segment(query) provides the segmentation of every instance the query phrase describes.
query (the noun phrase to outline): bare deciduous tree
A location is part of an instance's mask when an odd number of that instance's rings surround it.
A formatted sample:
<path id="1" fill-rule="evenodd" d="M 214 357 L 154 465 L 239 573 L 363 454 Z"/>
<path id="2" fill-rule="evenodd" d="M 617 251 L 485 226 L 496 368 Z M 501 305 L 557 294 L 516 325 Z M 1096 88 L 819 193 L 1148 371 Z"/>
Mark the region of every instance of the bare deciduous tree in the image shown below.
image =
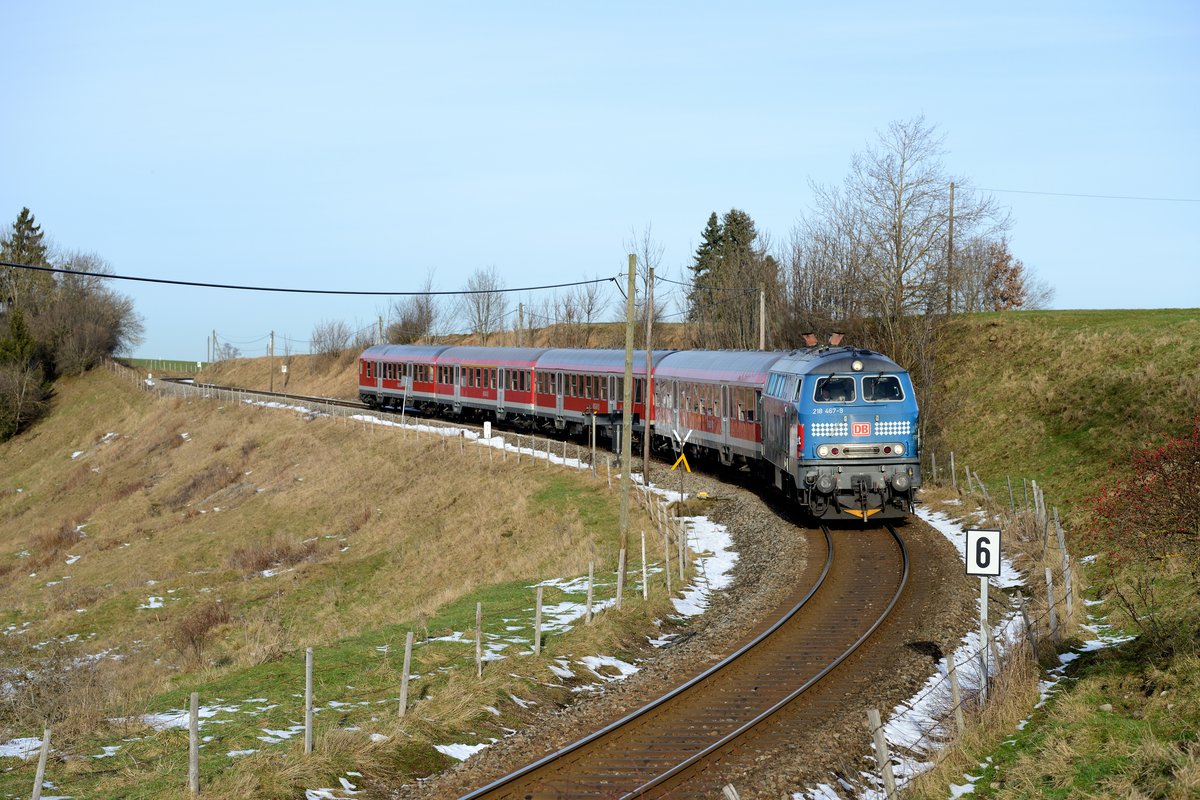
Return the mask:
<path id="1" fill-rule="evenodd" d="M 339 320 L 328 320 L 317 323 L 313 328 L 310 339 L 310 346 L 313 353 L 324 358 L 335 358 L 350 347 L 353 334 L 346 322 Z"/>
<path id="2" fill-rule="evenodd" d="M 392 321 L 385 330 L 388 343 L 405 344 L 426 340 L 433 334 L 439 315 L 438 303 L 434 294 L 433 272 L 431 270 L 419 290 L 425 294 L 408 296 L 395 302 L 392 307 Z"/>
<path id="3" fill-rule="evenodd" d="M 507 297 L 503 292 L 504 282 L 494 267 L 477 269 L 468 279 L 461 300 L 462 311 L 473 333 L 479 336 L 485 345 L 493 333 L 503 329 L 507 310 Z"/>

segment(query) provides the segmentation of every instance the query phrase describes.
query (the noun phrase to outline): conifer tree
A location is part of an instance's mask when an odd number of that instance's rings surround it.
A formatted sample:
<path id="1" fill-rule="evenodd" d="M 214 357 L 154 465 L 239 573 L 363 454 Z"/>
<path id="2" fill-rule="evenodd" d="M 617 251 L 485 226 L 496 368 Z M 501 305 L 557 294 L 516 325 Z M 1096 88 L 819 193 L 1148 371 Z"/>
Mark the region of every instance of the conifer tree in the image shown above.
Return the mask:
<path id="1" fill-rule="evenodd" d="M 0 239 L 0 261 L 33 266 L 49 266 L 49 255 L 43 232 L 28 208 L 23 207 L 8 233 Z M 50 291 L 54 284 L 52 274 L 9 267 L 0 267 L 0 310 L 17 307 L 26 307 L 37 293 Z"/>

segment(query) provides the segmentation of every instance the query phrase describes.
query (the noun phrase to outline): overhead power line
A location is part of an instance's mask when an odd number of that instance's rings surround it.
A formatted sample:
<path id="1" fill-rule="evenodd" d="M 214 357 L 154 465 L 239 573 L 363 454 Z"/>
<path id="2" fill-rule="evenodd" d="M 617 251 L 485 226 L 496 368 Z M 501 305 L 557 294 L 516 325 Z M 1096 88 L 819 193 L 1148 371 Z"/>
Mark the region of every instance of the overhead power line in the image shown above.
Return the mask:
<path id="1" fill-rule="evenodd" d="M 725 287 L 708 286 L 678 281 L 656 275 L 655 280 L 656 282 L 660 281 L 686 287 L 692 290 L 707 291 L 726 291 L 750 293 L 759 291 L 759 289 L 754 287 L 741 287 L 737 286 Z"/>
<path id="2" fill-rule="evenodd" d="M 1000 189 L 976 187 L 977 191 L 1001 193 L 1009 193 L 1050 196 L 1102 199 L 1143 201 L 1200 203 L 1200 198 L 1176 198 L 1166 197 L 1132 196 L 1056 192 L 1027 190 Z"/>
<path id="3" fill-rule="evenodd" d="M 540 290 L 564 288 L 608 282 L 618 283 L 615 277 L 604 278 L 556 284 L 525 287 L 470 290 L 424 291 L 378 291 L 310 289 L 238 285 L 176 280 L 91 272 L 61 268 L 37 266 L 8 262 L 0 262 L 0 266 L 44 272 L 147 283 L 192 287 L 265 292 L 330 295 L 375 296 L 439 296 L 526 292 Z"/>

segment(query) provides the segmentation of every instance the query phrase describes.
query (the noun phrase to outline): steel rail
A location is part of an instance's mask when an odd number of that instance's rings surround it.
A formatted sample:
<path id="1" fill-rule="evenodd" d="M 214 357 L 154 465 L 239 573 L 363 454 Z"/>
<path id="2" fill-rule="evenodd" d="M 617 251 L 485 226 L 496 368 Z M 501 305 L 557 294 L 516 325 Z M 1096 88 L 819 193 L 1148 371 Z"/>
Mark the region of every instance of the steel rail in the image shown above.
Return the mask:
<path id="1" fill-rule="evenodd" d="M 897 588 L 888 604 L 870 627 L 845 651 L 818 673 L 773 706 L 706 748 L 633 790 L 621 796 L 622 800 L 637 797 L 691 768 L 723 748 L 796 700 L 805 692 L 825 677 L 857 650 L 884 622 L 898 602 L 906 585 L 910 570 L 910 562 L 906 544 L 893 525 L 887 524 L 887 529 L 900 549 L 902 560 L 902 574 Z M 828 528 L 824 528 L 828 537 Z"/>
<path id="2" fill-rule="evenodd" d="M 791 609 L 755 638 L 724 659 L 680 686 L 600 730 L 573 743 L 487 785 L 462 796 L 459 800 L 473 800 L 505 786 L 608 735 L 667 703 L 699 683 L 711 677 L 763 642 L 800 611 L 823 585 L 832 567 L 834 551 L 832 536 L 827 526 L 821 527 L 825 539 L 827 555 L 822 571 L 812 587 Z"/>

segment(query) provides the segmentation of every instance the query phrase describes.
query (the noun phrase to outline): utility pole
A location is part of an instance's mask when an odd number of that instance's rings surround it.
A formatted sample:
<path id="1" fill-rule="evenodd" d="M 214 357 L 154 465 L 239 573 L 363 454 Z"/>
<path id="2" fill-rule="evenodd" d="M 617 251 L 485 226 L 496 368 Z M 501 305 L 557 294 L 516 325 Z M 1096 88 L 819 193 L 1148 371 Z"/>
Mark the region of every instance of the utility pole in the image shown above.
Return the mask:
<path id="1" fill-rule="evenodd" d="M 383 318 L 381 314 L 378 317 L 378 337 L 377 344 L 384 344 L 385 341 L 384 336 Z"/>
<path id="2" fill-rule="evenodd" d="M 630 503 L 630 472 L 632 453 L 631 443 L 632 423 L 632 391 L 633 387 L 632 368 L 633 354 L 636 280 L 636 254 L 629 254 L 628 259 L 626 310 L 625 361 L 623 393 L 621 459 L 620 548 L 627 550 Z"/>
<path id="3" fill-rule="evenodd" d="M 765 308 L 765 287 L 760 287 L 759 294 L 759 351 L 765 351 L 766 347 L 766 331 Z"/>
<path id="4" fill-rule="evenodd" d="M 212 362 L 212 341 L 211 337 L 206 337 L 206 352 L 207 356 L 206 360 L 207 364 Z"/>
<path id="5" fill-rule="evenodd" d="M 213 329 L 212 334 L 212 361 L 217 361 L 219 354 L 219 349 L 217 337 L 217 333 L 215 329 Z"/>
<path id="6" fill-rule="evenodd" d="M 948 242 L 947 263 L 947 291 L 946 312 L 948 316 L 952 313 L 953 275 L 953 260 L 954 200 L 955 184 L 951 181 L 950 186 L 949 215 Z"/>
<path id="7" fill-rule="evenodd" d="M 651 419 L 653 406 L 652 379 L 652 323 L 654 315 L 654 301 L 653 297 L 654 283 L 654 267 L 650 266 L 648 270 L 647 287 L 644 311 L 646 317 L 645 334 L 646 373 L 643 383 L 643 403 L 644 411 L 642 420 L 643 428 L 643 486 L 649 486 L 649 475 L 648 466 L 650 449 L 651 429 Z"/>
<path id="8" fill-rule="evenodd" d="M 519 301 L 518 309 L 517 347 L 523 347 L 523 336 L 524 322 L 523 303 Z"/>
<path id="9" fill-rule="evenodd" d="M 270 388 L 269 390 L 273 393 L 274 385 L 274 345 L 275 335 L 273 330 L 270 334 L 269 351 Z"/>

